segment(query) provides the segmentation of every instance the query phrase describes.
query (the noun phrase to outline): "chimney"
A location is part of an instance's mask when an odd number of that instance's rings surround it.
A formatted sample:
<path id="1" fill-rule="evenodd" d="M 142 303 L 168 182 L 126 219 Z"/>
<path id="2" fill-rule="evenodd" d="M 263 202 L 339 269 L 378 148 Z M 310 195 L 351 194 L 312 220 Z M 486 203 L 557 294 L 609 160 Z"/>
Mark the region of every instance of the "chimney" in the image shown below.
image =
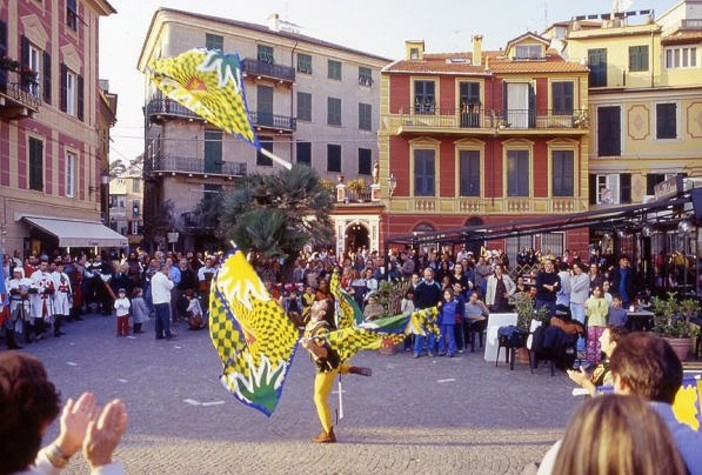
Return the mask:
<path id="1" fill-rule="evenodd" d="M 425 45 L 423 40 L 406 40 L 406 60 L 423 60 Z"/>
<path id="2" fill-rule="evenodd" d="M 482 66 L 482 45 L 483 35 L 476 35 L 472 37 L 473 49 L 472 61 L 473 65 L 478 66 Z"/>
<path id="3" fill-rule="evenodd" d="M 278 13 L 274 13 L 270 15 L 269 15 L 267 19 L 268 21 L 268 26 L 271 31 L 278 32 L 280 31 L 280 22 L 279 15 Z"/>

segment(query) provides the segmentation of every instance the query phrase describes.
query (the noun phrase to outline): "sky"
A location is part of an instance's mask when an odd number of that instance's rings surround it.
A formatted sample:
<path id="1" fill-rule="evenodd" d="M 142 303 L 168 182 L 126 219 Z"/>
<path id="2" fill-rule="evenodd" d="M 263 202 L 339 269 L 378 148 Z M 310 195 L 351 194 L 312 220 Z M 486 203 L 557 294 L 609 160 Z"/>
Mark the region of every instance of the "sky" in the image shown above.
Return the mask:
<path id="1" fill-rule="evenodd" d="M 112 131 L 111 159 L 127 162 L 143 152 L 143 114 L 145 78 L 137 69 L 137 61 L 154 13 L 160 6 L 266 25 L 270 13 L 279 13 L 281 18 L 300 26 L 302 34 L 395 60 L 403 57 L 405 40 L 424 40 L 427 53 L 471 51 L 471 36 L 481 33 L 484 37 L 484 49 L 498 49 L 506 45 L 507 41 L 527 31 L 542 32 L 547 25 L 579 15 L 608 13 L 612 10 L 612 0 L 448 0 L 419 1 L 414 0 L 251 0 L 108 0 L 118 14 L 100 18 L 100 78 L 109 80 L 110 92 L 118 95 L 118 120 Z M 654 9 L 657 17 L 675 4 L 679 0 L 623 0 L 628 10 Z"/>

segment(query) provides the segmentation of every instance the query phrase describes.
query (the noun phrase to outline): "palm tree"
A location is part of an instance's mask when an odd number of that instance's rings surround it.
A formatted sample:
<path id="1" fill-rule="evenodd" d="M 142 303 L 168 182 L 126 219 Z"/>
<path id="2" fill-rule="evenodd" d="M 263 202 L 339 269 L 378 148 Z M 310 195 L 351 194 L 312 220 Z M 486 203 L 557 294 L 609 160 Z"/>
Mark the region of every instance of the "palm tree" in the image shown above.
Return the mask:
<path id="1" fill-rule="evenodd" d="M 222 200 L 222 212 L 219 227 L 219 235 L 226 239 L 235 241 L 241 248 L 254 251 L 265 258 L 284 258 L 283 275 L 291 270 L 293 262 L 305 244 L 326 245 L 332 240 L 333 228 L 328 214 L 334 203 L 333 196 L 323 184 L 316 172 L 311 167 L 296 165 L 290 170 L 284 169 L 273 175 L 252 174 L 240 181 Z"/>

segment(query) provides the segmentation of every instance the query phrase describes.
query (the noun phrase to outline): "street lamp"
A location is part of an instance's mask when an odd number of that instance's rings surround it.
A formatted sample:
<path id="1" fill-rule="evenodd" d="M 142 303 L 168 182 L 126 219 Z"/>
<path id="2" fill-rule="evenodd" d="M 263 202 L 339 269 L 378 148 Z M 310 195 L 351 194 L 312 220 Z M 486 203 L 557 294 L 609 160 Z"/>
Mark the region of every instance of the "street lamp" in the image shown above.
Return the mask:
<path id="1" fill-rule="evenodd" d="M 104 216 L 105 223 L 110 223 L 109 202 L 109 194 L 110 174 L 109 169 L 103 169 L 101 176 L 101 195 L 100 200 L 101 212 L 101 216 Z"/>
<path id="2" fill-rule="evenodd" d="M 388 222 L 388 229 L 387 233 L 385 250 L 386 254 L 385 261 L 385 266 L 386 272 L 389 264 L 390 248 L 389 244 L 390 234 L 390 224 L 391 214 L 390 203 L 388 202 L 387 212 Z M 389 197 L 392 197 L 397 186 L 398 181 L 396 176 L 391 172 L 388 178 L 389 193 Z"/>

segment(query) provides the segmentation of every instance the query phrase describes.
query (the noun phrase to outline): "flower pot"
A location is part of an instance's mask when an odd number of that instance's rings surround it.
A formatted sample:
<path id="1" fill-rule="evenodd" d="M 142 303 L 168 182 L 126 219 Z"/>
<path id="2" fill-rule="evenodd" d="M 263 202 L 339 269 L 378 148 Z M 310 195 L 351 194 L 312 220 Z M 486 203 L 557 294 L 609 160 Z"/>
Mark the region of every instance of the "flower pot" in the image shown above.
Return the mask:
<path id="1" fill-rule="evenodd" d="M 530 362 L 529 350 L 525 347 L 521 347 L 516 349 L 516 358 L 520 363 L 529 364 Z"/>
<path id="2" fill-rule="evenodd" d="M 671 338 L 665 337 L 664 339 L 669 343 L 674 351 L 678 356 L 681 362 L 684 362 L 688 358 L 692 341 L 692 337 L 682 338 Z"/>
<path id="3" fill-rule="evenodd" d="M 378 352 L 383 355 L 391 355 L 395 354 L 399 352 L 402 345 L 402 343 L 397 344 L 391 339 L 385 339 L 381 341 L 381 346 Z"/>

